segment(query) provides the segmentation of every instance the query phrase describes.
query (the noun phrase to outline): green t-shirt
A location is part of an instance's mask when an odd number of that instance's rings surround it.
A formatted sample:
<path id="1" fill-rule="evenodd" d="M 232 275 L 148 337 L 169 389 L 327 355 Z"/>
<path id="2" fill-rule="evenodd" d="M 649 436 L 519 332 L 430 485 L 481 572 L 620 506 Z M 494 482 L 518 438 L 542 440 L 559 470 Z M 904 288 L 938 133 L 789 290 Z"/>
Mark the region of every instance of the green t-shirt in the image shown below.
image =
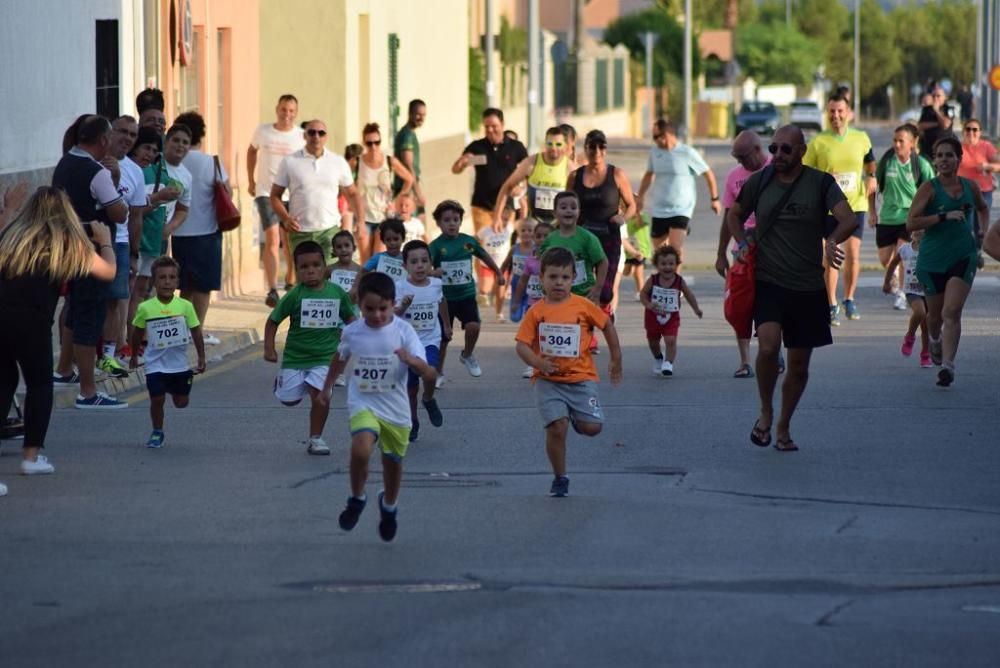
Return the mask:
<path id="1" fill-rule="evenodd" d="M 476 291 L 472 258 L 486 259 L 490 256 L 475 238 L 466 234 L 460 233 L 455 237 L 450 239 L 441 234 L 429 244 L 432 265 L 443 270 L 442 281 L 444 295 L 447 301 L 458 301 L 475 297 Z"/>
<path id="2" fill-rule="evenodd" d="M 941 273 L 948 271 L 953 265 L 965 258 L 975 257 L 977 251 L 973 231 L 973 223 L 976 215 L 975 204 L 969 180 L 960 177 L 963 189 L 960 197 L 954 198 L 942 188 L 937 177 L 931 180 L 934 190 L 934 195 L 924 210 L 923 215 L 934 215 L 962 209 L 963 205 L 969 207 L 966 216 L 961 220 L 949 220 L 937 223 L 926 228 L 920 245 L 917 263 L 918 271 Z"/>
<path id="3" fill-rule="evenodd" d="M 346 323 L 355 318 L 355 312 L 349 296 L 341 287 L 325 281 L 319 288 L 312 289 L 300 283 L 282 298 L 269 316 L 270 321 L 279 323 L 287 318 L 291 320 L 281 366 L 290 369 L 306 369 L 329 364 L 339 345 L 341 332 Z"/>
<path id="4" fill-rule="evenodd" d="M 420 168 L 420 147 L 418 138 L 413 128 L 406 124 L 396 134 L 393 147 L 394 157 L 403 162 L 402 155 L 404 151 L 412 151 L 413 155 L 413 169 L 415 179 L 419 180 L 421 171 Z M 402 180 L 398 176 L 394 176 L 393 191 L 396 195 L 402 190 L 403 184 Z"/>
<path id="5" fill-rule="evenodd" d="M 913 168 L 909 161 L 903 165 L 894 153 L 889 159 L 885 169 L 884 175 L 878 174 L 882 179 L 883 192 L 882 193 L 883 201 L 878 220 L 879 224 L 890 225 L 905 225 L 911 203 L 918 187 L 913 172 Z M 928 181 L 935 177 L 933 168 L 926 159 L 913 152 L 909 160 L 918 160 L 922 181 Z"/>
<path id="6" fill-rule="evenodd" d="M 768 168 L 753 174 L 741 190 L 737 200 L 743 211 L 754 211 L 756 218 L 754 235 L 757 240 L 756 263 L 756 278 L 761 281 L 774 284 L 789 290 L 806 292 L 825 290 L 823 262 L 825 227 L 828 211 L 847 198 L 830 175 L 803 165 L 803 171 L 794 190 L 777 216 L 772 215 L 774 208 L 793 184 L 784 184 Z M 764 174 L 769 174 L 769 180 L 761 192 L 760 183 Z M 759 198 L 754 206 L 754 198 L 759 191 Z"/>
<path id="7" fill-rule="evenodd" d="M 143 215 L 142 230 L 140 241 L 140 254 L 157 257 L 161 254 L 163 229 L 166 221 L 166 205 L 162 204 L 156 208 L 147 212 Z M 156 169 L 161 169 L 160 184 L 161 188 L 165 186 L 168 179 L 165 167 L 159 161 L 146 166 L 143 171 L 147 194 L 151 193 L 156 183 Z"/>
<path id="8" fill-rule="evenodd" d="M 595 283 L 596 279 L 594 272 L 594 267 L 607 258 L 599 240 L 594 234 L 577 226 L 573 235 L 568 237 L 562 235 L 559 229 L 554 230 L 544 240 L 539 250 L 539 258 L 543 255 L 546 250 L 553 247 L 560 247 L 568 249 L 573 254 L 576 261 L 574 283 L 571 289 L 573 293 L 582 296 L 586 296 Z"/>
<path id="9" fill-rule="evenodd" d="M 641 254 L 647 260 L 651 258 L 652 250 L 652 245 L 650 235 L 650 218 L 648 213 L 643 212 L 641 215 L 641 221 L 638 216 L 630 219 L 626 226 L 626 232 L 630 242 Z M 633 255 L 626 251 L 626 255 L 627 259 L 633 259 Z"/>

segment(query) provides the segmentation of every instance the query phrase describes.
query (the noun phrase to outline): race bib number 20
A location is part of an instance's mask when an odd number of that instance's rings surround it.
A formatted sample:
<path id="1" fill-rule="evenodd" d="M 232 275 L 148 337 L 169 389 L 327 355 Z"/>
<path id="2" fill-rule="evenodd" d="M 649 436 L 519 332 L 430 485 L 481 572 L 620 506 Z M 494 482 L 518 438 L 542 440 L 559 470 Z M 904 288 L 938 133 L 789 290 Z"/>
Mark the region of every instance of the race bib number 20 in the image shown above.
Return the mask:
<path id="1" fill-rule="evenodd" d="M 441 262 L 442 276 L 442 283 L 445 285 L 464 285 L 472 282 L 472 275 L 471 260 L 460 260 L 456 261 L 447 261 Z"/>

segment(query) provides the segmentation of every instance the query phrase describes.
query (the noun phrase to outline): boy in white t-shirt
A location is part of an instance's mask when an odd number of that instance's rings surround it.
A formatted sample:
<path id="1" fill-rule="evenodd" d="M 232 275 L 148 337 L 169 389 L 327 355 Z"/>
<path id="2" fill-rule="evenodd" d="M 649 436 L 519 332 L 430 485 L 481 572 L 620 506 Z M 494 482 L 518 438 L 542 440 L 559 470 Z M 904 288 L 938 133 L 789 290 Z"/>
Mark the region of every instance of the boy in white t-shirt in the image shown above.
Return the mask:
<path id="1" fill-rule="evenodd" d="M 331 363 L 320 399 L 328 403 L 334 380 L 345 368 L 349 360 L 355 360 L 347 397 L 352 439 L 350 467 L 351 492 L 345 510 L 339 515 L 339 526 L 348 532 L 356 526 L 367 500 L 365 490 L 371 453 L 377 444 L 381 448 L 384 491 L 379 493 L 380 519 L 378 531 L 383 541 L 392 541 L 397 531 L 397 503 L 402 477 L 402 461 L 408 447 L 411 416 L 406 384 L 409 369 L 415 371 L 426 383 L 433 384 L 437 373 L 425 360 L 424 346 L 411 325 L 394 315 L 395 285 L 389 276 L 375 272 L 358 279 L 358 304 L 363 317 L 344 328 L 338 351 Z"/>
<path id="2" fill-rule="evenodd" d="M 430 276 L 433 269 L 428 245 L 423 240 L 413 240 L 404 246 L 402 253 L 408 277 L 396 282 L 396 302 L 395 314 L 409 322 L 417 333 L 424 347 L 426 363 L 434 367 L 438 364 L 442 333 L 448 338 L 452 336 L 446 301 L 443 297 L 442 279 Z M 411 369 L 408 379 L 408 390 L 410 402 L 412 425 L 408 441 L 413 442 L 418 439 L 419 425 L 417 414 L 417 396 L 420 378 Z M 434 396 L 435 384 L 425 382 L 422 402 L 433 426 L 440 427 L 443 423 L 443 417 Z"/>
<path id="3" fill-rule="evenodd" d="M 421 240 L 428 244 L 430 240 L 426 227 L 421 219 L 413 216 L 416 209 L 416 205 L 412 195 L 406 193 L 400 195 L 396 198 L 395 209 L 399 218 L 403 222 L 405 230 L 405 237 L 404 242 L 408 242 L 414 240 Z"/>

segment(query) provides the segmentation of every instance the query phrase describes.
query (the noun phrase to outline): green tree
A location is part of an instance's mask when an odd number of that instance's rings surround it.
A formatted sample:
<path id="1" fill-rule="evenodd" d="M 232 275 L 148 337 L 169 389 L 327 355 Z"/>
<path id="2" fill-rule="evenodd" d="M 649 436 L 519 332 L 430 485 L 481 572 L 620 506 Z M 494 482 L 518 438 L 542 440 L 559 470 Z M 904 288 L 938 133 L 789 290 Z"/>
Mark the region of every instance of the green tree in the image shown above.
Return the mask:
<path id="1" fill-rule="evenodd" d="M 645 63 L 645 49 L 644 32 L 651 31 L 657 35 L 653 57 L 654 63 L 653 84 L 659 88 L 665 85 L 665 73 L 668 71 L 680 74 L 683 70 L 683 28 L 665 8 L 653 7 L 640 12 L 620 17 L 608 25 L 604 34 L 604 41 L 611 45 L 624 44 L 629 50 L 632 57 L 641 63 Z M 692 71 L 696 77 L 700 71 L 701 59 L 696 47 L 693 51 Z"/>
<path id="2" fill-rule="evenodd" d="M 889 16 L 887 16 L 876 0 L 862 0 L 860 22 L 860 92 L 862 101 L 883 90 L 902 69 L 900 53 L 895 41 L 896 30 Z"/>
<path id="3" fill-rule="evenodd" d="M 736 32 L 735 56 L 746 74 L 752 77 L 760 84 L 774 84 L 789 83 L 801 86 L 809 85 L 822 60 L 822 52 L 816 43 L 803 35 L 793 27 L 787 26 L 783 22 L 767 24 L 757 23 L 740 26 Z"/>
<path id="4" fill-rule="evenodd" d="M 797 0 L 793 12 L 793 20 L 800 31 L 819 45 L 825 69 L 826 77 L 834 81 L 851 80 L 853 73 L 853 52 L 851 16 L 847 8 L 839 1 L 823 0 Z"/>
<path id="5" fill-rule="evenodd" d="M 698 0 L 692 3 L 695 25 L 700 29 L 723 29 L 728 0 Z M 740 25 L 756 22 L 758 13 L 756 1 L 752 0 L 738 0 L 738 19 Z"/>
<path id="6" fill-rule="evenodd" d="M 486 105 L 485 74 L 484 56 L 480 49 L 471 47 L 468 51 L 468 82 L 469 98 L 468 102 L 469 108 L 469 129 L 474 133 L 479 130 L 481 123 L 481 114 Z"/>
<path id="7" fill-rule="evenodd" d="M 974 80 L 976 29 L 976 5 L 970 0 L 959 0 L 951 2 L 929 5 L 928 9 L 933 17 L 933 24 L 937 30 L 936 40 L 933 46 L 937 70 L 936 76 L 950 78 L 955 85 L 970 84 Z"/>

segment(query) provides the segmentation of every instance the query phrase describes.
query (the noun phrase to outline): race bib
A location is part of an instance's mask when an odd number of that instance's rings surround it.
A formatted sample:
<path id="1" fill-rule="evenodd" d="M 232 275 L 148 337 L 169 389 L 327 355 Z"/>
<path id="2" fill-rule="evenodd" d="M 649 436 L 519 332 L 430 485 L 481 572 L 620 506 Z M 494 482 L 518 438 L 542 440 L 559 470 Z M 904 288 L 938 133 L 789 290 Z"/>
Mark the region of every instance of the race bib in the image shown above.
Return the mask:
<path id="1" fill-rule="evenodd" d="M 904 273 L 904 283 L 905 285 L 904 292 L 917 295 L 924 295 L 924 289 L 923 285 L 916 276 L 915 271 L 915 260 L 912 264 L 908 262 Z"/>
<path id="2" fill-rule="evenodd" d="M 404 319 L 408 321 L 417 332 L 432 330 L 436 328 L 439 305 L 432 302 L 430 303 L 411 303 L 404 315 Z"/>
<path id="3" fill-rule="evenodd" d="M 386 274 L 395 280 L 403 279 L 406 275 L 402 259 L 401 257 L 394 257 L 384 254 L 379 257 L 375 272 Z"/>
<path id="4" fill-rule="evenodd" d="M 651 301 L 655 304 L 662 306 L 664 311 L 668 313 L 678 312 L 680 308 L 680 299 L 679 290 L 671 288 L 664 288 L 653 285 L 651 293 Z"/>
<path id="5" fill-rule="evenodd" d="M 523 274 L 526 261 L 526 257 L 522 256 L 514 255 L 512 258 L 512 275 L 517 276 Z"/>
<path id="6" fill-rule="evenodd" d="M 535 190 L 534 197 L 534 208 L 550 211 L 554 209 L 554 201 L 555 195 L 560 191 L 549 189 L 539 188 Z"/>
<path id="7" fill-rule="evenodd" d="M 330 278 L 330 282 L 340 287 L 349 293 L 354 284 L 356 277 L 356 272 L 348 270 L 333 270 Z"/>
<path id="8" fill-rule="evenodd" d="M 472 273 L 472 263 L 470 259 L 465 260 L 451 261 L 445 261 L 441 263 L 442 275 L 442 283 L 445 285 L 465 285 L 473 282 Z"/>
<path id="9" fill-rule="evenodd" d="M 529 299 L 536 300 L 542 299 L 544 295 L 540 278 L 537 274 L 532 274 L 529 278 L 526 287 L 526 294 Z"/>
<path id="10" fill-rule="evenodd" d="M 382 393 L 396 390 L 396 371 L 399 358 L 394 355 L 386 356 L 360 356 L 355 359 L 354 368 L 354 374 L 358 391 L 365 393 Z"/>
<path id="11" fill-rule="evenodd" d="M 538 330 L 541 354 L 546 356 L 574 358 L 579 356 L 581 335 L 580 324 L 553 324 L 544 322 L 539 324 Z"/>
<path id="12" fill-rule="evenodd" d="M 572 285 L 575 286 L 580 285 L 586 282 L 588 278 L 586 270 L 586 266 L 584 260 L 576 260 L 575 265 L 575 276 Z"/>
<path id="13" fill-rule="evenodd" d="M 311 329 L 326 329 L 338 327 L 341 323 L 339 315 L 340 299 L 303 299 L 301 303 L 300 318 L 300 327 Z"/>
<path id="14" fill-rule="evenodd" d="M 835 173 L 833 176 L 843 192 L 848 195 L 854 193 L 858 190 L 858 174 L 855 172 L 850 172 L 848 173 Z"/>
<path id="15" fill-rule="evenodd" d="M 184 317 L 180 316 L 163 318 L 147 321 L 146 325 L 148 345 L 155 350 L 163 350 L 169 348 L 187 345 L 191 340 L 190 331 Z"/>

